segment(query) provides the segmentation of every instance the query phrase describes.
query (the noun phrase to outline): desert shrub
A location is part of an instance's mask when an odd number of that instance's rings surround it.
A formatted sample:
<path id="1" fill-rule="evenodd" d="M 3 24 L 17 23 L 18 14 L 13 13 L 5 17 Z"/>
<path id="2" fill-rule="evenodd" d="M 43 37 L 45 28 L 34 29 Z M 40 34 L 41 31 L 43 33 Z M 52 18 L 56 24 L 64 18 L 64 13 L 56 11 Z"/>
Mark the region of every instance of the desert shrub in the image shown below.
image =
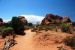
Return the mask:
<path id="1" fill-rule="evenodd" d="M 69 30 L 69 26 L 71 25 L 64 23 L 62 23 L 61 26 L 62 27 L 61 30 L 63 32 L 67 32 Z"/>
<path id="2" fill-rule="evenodd" d="M 32 29 L 31 32 L 36 32 L 36 30 L 34 29 Z"/>
<path id="3" fill-rule="evenodd" d="M 16 34 L 23 35 L 25 35 L 24 30 L 24 23 L 17 17 L 12 17 L 11 24 L 12 22 L 12 26 Z"/>
<path id="4" fill-rule="evenodd" d="M 34 28 L 30 31 L 35 32 L 39 29 L 38 28 Z"/>
<path id="5" fill-rule="evenodd" d="M 51 30 L 55 28 L 55 26 L 43 25 L 38 26 L 36 29 L 31 30 L 34 32 L 36 31 L 47 30 L 45 31 Z"/>
<path id="6" fill-rule="evenodd" d="M 12 33 L 14 32 L 12 27 L 7 27 L 4 26 L 0 27 L 0 36 L 1 34 L 3 38 L 4 38 L 10 34 L 14 34 Z"/>
<path id="7" fill-rule="evenodd" d="M 32 23 L 28 23 L 28 26 L 33 26 L 33 24 Z"/>
<path id="8" fill-rule="evenodd" d="M 54 26 L 50 25 L 42 25 L 38 26 L 35 30 L 35 28 L 33 28 L 32 32 L 41 31 L 42 30 L 46 30 L 46 31 L 54 29 L 56 27 L 53 25 Z"/>
<path id="9" fill-rule="evenodd" d="M 63 23 L 60 25 L 65 28 L 71 26 L 69 24 Z"/>
<path id="10" fill-rule="evenodd" d="M 5 26 L 1 26 L 0 29 L 0 35 L 1 35 L 4 28 L 7 28 Z"/>
<path id="11" fill-rule="evenodd" d="M 4 23 L 4 26 L 9 27 L 11 27 L 11 21 L 10 21 L 6 23 Z"/>
<path id="12" fill-rule="evenodd" d="M 70 46 L 73 48 L 74 46 L 75 48 L 75 36 L 71 36 L 73 37 L 66 37 L 64 41 L 65 45 Z"/>
<path id="13" fill-rule="evenodd" d="M 3 20 L 4 19 L 0 18 L 0 22 L 3 22 Z"/>
<path id="14" fill-rule="evenodd" d="M 55 26 L 53 25 L 47 25 L 49 26 L 45 25 L 40 27 L 47 29 L 45 30 L 51 30 L 55 28 Z"/>

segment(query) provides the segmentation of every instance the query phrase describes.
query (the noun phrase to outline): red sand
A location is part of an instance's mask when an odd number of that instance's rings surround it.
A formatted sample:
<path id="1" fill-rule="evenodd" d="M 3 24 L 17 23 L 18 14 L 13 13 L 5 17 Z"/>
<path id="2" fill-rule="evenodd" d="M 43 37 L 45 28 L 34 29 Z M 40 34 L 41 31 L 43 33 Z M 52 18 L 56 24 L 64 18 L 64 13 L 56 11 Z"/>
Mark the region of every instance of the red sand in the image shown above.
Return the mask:
<path id="1" fill-rule="evenodd" d="M 11 47 L 11 50 L 58 50 L 58 48 L 56 48 L 65 44 L 62 43 L 62 39 L 64 38 L 70 34 L 61 33 L 61 32 L 47 31 L 48 32 L 42 31 L 41 33 L 35 33 L 35 32 L 31 32 L 31 30 L 26 30 L 25 32 L 26 32 L 26 35 L 23 36 L 18 36 L 18 37 L 16 37 L 16 40 L 18 44 L 15 45 L 15 46 Z M 42 36 L 44 35 L 44 33 L 49 33 L 51 35 L 49 36 L 50 38 L 46 40 L 46 39 L 42 39 L 43 38 Z M 70 47 L 64 46 L 66 49 L 71 50 Z M 41 38 L 40 40 L 39 38 Z M 56 42 L 56 40 L 58 41 Z M 42 38 L 41 38 L 42 37 Z M 56 42 L 56 43 L 55 42 Z M 57 43 L 58 42 L 58 43 Z M 60 42 L 61 42 L 61 43 Z"/>

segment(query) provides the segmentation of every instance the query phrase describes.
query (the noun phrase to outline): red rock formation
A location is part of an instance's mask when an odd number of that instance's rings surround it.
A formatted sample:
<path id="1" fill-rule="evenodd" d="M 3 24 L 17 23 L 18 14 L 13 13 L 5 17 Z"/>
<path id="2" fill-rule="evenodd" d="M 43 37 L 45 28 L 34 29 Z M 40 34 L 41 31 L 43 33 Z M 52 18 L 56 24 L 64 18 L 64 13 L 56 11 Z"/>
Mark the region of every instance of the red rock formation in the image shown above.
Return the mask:
<path id="1" fill-rule="evenodd" d="M 67 23 L 71 23 L 72 22 L 70 18 L 66 16 L 64 17 L 63 17 L 56 15 L 51 14 L 47 14 L 43 20 L 42 20 L 41 24 L 44 25 L 57 24 L 61 23 L 62 22 Z"/>
<path id="2" fill-rule="evenodd" d="M 28 22 L 27 21 L 25 17 L 23 16 L 18 16 L 19 20 L 20 19 L 26 26 Z"/>
<path id="3" fill-rule="evenodd" d="M 47 25 L 51 24 L 60 23 L 61 22 L 63 18 L 57 15 L 49 14 L 47 14 L 45 18 L 42 20 L 41 24 L 43 25 Z"/>
<path id="4" fill-rule="evenodd" d="M 63 18 L 62 22 L 67 23 L 71 23 L 71 19 L 67 16 L 63 17 Z"/>

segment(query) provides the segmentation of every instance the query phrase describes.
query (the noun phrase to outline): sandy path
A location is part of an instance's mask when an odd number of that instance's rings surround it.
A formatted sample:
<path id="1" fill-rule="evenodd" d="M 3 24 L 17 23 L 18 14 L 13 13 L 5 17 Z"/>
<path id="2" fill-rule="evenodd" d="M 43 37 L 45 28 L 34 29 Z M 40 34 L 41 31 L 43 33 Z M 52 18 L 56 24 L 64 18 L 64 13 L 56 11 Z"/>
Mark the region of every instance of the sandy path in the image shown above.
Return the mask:
<path id="1" fill-rule="evenodd" d="M 35 32 L 31 32 L 31 29 L 29 30 L 24 31 L 26 32 L 26 35 L 22 36 L 20 36 L 16 37 L 16 40 L 18 44 L 17 44 L 9 49 L 14 50 L 58 50 L 57 46 L 60 44 L 52 44 L 48 46 L 42 46 L 38 44 L 36 46 L 35 43 L 36 41 L 35 40 L 33 41 L 34 36 L 36 33 Z"/>
<path id="2" fill-rule="evenodd" d="M 33 41 L 33 36 L 37 33 L 31 32 L 31 30 L 24 31 L 26 32 L 26 35 L 17 37 L 16 40 L 18 44 L 17 44 L 10 49 L 13 50 L 57 50 L 57 47 L 56 49 L 57 46 L 54 46 L 52 45 L 48 47 L 36 46 L 34 44 L 35 41 Z"/>
<path id="3" fill-rule="evenodd" d="M 12 50 L 34 50 L 32 43 L 32 39 L 33 35 L 34 34 L 36 33 L 32 33 L 31 30 L 24 31 L 26 32 L 26 35 L 17 37 L 16 40 L 18 44 L 17 44 L 10 49 Z"/>

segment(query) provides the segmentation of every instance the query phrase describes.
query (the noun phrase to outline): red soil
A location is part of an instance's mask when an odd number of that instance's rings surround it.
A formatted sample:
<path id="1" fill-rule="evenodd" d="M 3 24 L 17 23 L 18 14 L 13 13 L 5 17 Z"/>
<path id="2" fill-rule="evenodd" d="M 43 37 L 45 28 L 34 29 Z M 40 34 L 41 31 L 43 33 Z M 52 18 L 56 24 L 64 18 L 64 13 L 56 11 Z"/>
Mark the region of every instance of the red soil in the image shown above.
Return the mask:
<path id="1" fill-rule="evenodd" d="M 70 36 L 70 34 L 62 33 L 61 32 L 47 31 L 47 32 L 45 31 L 38 32 L 39 33 L 31 32 L 31 30 L 24 31 L 26 32 L 26 35 L 23 36 L 19 36 L 16 38 L 16 40 L 18 44 L 17 44 L 11 48 L 11 50 L 58 50 L 58 48 L 57 47 L 63 46 L 64 48 L 66 48 L 67 50 L 71 50 L 71 48 L 67 46 L 64 45 L 63 40 L 66 36 Z M 46 35 L 45 35 L 46 34 Z M 44 37 L 45 36 L 45 37 Z"/>

